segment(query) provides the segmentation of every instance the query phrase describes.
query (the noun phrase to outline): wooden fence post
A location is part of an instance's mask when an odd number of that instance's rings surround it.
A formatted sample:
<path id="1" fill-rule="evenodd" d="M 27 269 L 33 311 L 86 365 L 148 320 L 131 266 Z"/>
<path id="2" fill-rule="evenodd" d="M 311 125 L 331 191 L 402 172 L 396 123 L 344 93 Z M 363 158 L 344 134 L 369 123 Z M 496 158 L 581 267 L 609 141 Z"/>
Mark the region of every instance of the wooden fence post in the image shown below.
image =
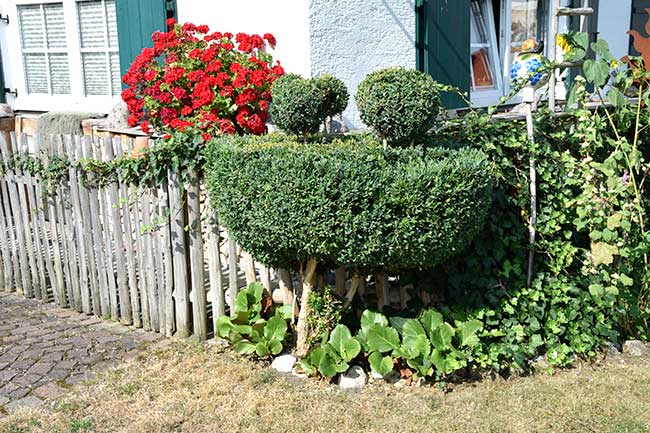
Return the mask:
<path id="1" fill-rule="evenodd" d="M 188 288 L 186 247 L 184 227 L 183 194 L 180 183 L 178 172 L 171 171 L 169 174 L 169 196 L 171 213 L 170 217 L 171 221 L 170 231 L 171 235 L 174 278 L 174 298 L 176 302 L 176 326 L 178 337 L 188 337 L 190 333 L 189 324 Z"/>

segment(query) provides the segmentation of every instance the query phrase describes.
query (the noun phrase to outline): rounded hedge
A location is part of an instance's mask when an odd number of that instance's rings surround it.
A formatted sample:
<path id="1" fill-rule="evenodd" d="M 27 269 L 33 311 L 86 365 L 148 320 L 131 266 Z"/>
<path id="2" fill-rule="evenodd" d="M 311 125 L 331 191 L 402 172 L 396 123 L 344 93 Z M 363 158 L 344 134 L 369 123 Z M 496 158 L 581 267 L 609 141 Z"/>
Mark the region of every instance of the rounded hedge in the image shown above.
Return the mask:
<path id="1" fill-rule="evenodd" d="M 285 74 L 275 81 L 272 88 L 272 102 L 269 110 L 273 123 L 282 130 L 291 134 L 303 135 L 317 133 L 324 119 L 321 92 L 312 80 L 307 80 L 296 74 Z"/>
<path id="2" fill-rule="evenodd" d="M 417 269 L 433 267 L 462 250 L 479 231 L 491 200 L 491 167 L 483 152 L 469 149 L 386 148 L 370 136 L 353 136 L 328 143 L 301 143 L 285 136 L 272 134 L 264 137 L 218 137 L 208 144 L 206 175 L 211 200 L 222 222 L 238 242 L 258 260 L 271 266 L 295 269 L 310 258 L 336 266 L 342 265 L 365 271 Z"/>
<path id="3" fill-rule="evenodd" d="M 408 145 L 414 143 L 432 127 L 441 109 L 438 85 L 431 76 L 415 70 L 395 67 L 374 72 L 370 74 L 361 82 L 356 95 L 356 101 L 362 121 L 369 126 L 381 137 L 391 144 L 400 145 Z"/>
<path id="4" fill-rule="evenodd" d="M 349 94 L 346 85 L 339 79 L 329 74 L 326 74 L 319 77 L 312 79 L 319 90 L 322 98 L 322 113 L 327 117 L 333 117 L 343 112 L 347 107 L 349 99 Z"/>

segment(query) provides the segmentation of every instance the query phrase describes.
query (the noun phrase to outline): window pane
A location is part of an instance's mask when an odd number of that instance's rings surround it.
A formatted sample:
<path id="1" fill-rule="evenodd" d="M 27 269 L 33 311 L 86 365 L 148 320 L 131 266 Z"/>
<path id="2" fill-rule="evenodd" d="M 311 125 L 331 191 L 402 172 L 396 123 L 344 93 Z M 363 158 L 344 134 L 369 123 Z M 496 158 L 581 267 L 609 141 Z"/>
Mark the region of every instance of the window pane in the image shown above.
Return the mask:
<path id="1" fill-rule="evenodd" d="M 82 48 L 91 48 L 106 47 L 106 28 L 104 24 L 104 15 L 103 6 L 101 1 L 84 1 L 78 3 L 79 33 Z"/>
<path id="2" fill-rule="evenodd" d="M 512 0 L 511 46 L 512 58 L 521 51 L 521 45 L 526 39 L 546 40 L 546 25 L 547 1 L 543 0 Z"/>
<path id="3" fill-rule="evenodd" d="M 70 94 L 70 82 L 69 78 L 68 55 L 61 53 L 49 54 L 50 74 L 53 94 Z"/>
<path id="4" fill-rule="evenodd" d="M 105 3 L 106 7 L 107 21 L 108 26 L 109 48 L 118 48 L 117 20 L 116 15 L 116 6 L 114 0 L 106 0 Z"/>
<path id="5" fill-rule="evenodd" d="M 44 40 L 43 23 L 40 5 L 30 5 L 28 6 L 19 6 L 18 9 L 20 34 L 22 46 L 23 49 L 42 49 L 45 45 Z"/>
<path id="6" fill-rule="evenodd" d="M 64 17 L 63 8 L 62 4 L 48 4 L 43 6 L 44 11 L 46 30 L 48 48 L 66 48 L 66 37 Z"/>
<path id="7" fill-rule="evenodd" d="M 45 54 L 24 54 L 24 65 L 25 71 L 27 92 L 30 94 L 37 93 L 49 94 L 47 75 L 46 61 Z"/>
<path id="8" fill-rule="evenodd" d="M 492 10 L 488 6 L 484 0 L 471 0 L 471 48 L 472 90 L 489 89 L 497 89 L 497 84 L 495 77 L 495 68 L 497 55 L 496 50 L 496 30 L 492 16 Z"/>
<path id="9" fill-rule="evenodd" d="M 107 53 L 83 53 L 82 57 L 85 91 L 86 95 L 109 95 L 109 86 L 111 82 L 108 71 Z"/>

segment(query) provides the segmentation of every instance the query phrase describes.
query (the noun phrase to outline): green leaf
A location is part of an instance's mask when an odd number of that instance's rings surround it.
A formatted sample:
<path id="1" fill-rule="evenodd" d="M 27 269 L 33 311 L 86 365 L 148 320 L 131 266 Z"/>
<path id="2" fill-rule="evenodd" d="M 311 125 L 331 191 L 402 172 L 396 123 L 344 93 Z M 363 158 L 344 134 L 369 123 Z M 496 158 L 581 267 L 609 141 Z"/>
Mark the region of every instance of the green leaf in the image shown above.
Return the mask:
<path id="1" fill-rule="evenodd" d="M 631 287 L 634 283 L 633 279 L 624 274 L 620 274 L 620 279 L 624 286 Z"/>
<path id="2" fill-rule="evenodd" d="M 426 336 L 425 330 L 419 321 L 415 319 L 407 319 L 404 323 L 402 334 L 403 338 L 403 341 L 407 346 L 412 345 L 415 339 L 420 336 Z"/>
<path id="3" fill-rule="evenodd" d="M 334 377 L 338 372 L 338 367 L 334 360 L 330 357 L 325 355 L 321 359 L 318 365 L 318 371 L 325 377 Z"/>
<path id="4" fill-rule="evenodd" d="M 619 211 L 609 217 L 607 220 L 607 228 L 612 231 L 616 229 L 617 228 L 621 227 L 622 215 Z"/>
<path id="5" fill-rule="evenodd" d="M 431 342 L 434 348 L 440 350 L 447 350 L 451 348 L 451 341 L 454 334 L 454 330 L 452 326 L 445 322 L 436 329 L 433 334 L 431 338 Z"/>
<path id="6" fill-rule="evenodd" d="M 600 284 L 591 284 L 589 287 L 589 291 L 592 296 L 596 298 L 600 298 L 604 295 L 605 291 L 603 286 Z"/>
<path id="7" fill-rule="evenodd" d="M 329 343 L 335 350 L 339 354 L 341 358 L 348 362 L 355 358 L 359 353 L 361 349 L 361 345 L 351 334 L 349 330 L 345 325 L 340 324 L 335 327 L 330 336 Z"/>
<path id="8" fill-rule="evenodd" d="M 457 326 L 456 331 L 460 341 L 461 346 L 469 347 L 473 347 L 479 344 L 479 340 L 476 334 L 478 330 L 482 327 L 482 323 L 475 319 L 464 322 Z"/>
<path id="9" fill-rule="evenodd" d="M 374 324 L 368 329 L 366 337 L 368 346 L 371 351 L 378 351 L 384 353 L 398 348 L 400 343 L 398 334 L 395 329 L 386 327 L 378 324 Z"/>
<path id="10" fill-rule="evenodd" d="M 227 338 L 227 337 L 231 330 L 233 325 L 232 325 L 230 317 L 226 316 L 222 316 L 217 319 L 217 329 L 218 335 L 222 338 Z"/>
<path id="11" fill-rule="evenodd" d="M 618 249 L 616 246 L 608 244 L 604 242 L 593 242 L 591 245 L 591 254 L 593 263 L 597 266 L 601 264 L 611 265 L 613 263 L 615 255 L 618 255 Z"/>
<path id="12" fill-rule="evenodd" d="M 397 330 L 400 335 L 402 335 L 404 325 L 409 319 L 402 317 L 397 316 L 389 317 L 390 325 Z"/>
<path id="13" fill-rule="evenodd" d="M 264 342 L 260 342 L 255 345 L 255 351 L 257 355 L 261 358 L 267 357 L 270 353 L 270 352 L 268 348 Z"/>
<path id="14" fill-rule="evenodd" d="M 246 355 L 254 353 L 256 350 L 256 346 L 253 344 L 249 342 L 244 340 L 237 343 L 233 346 L 233 348 L 237 353 Z"/>
<path id="15" fill-rule="evenodd" d="M 615 60 L 614 56 L 611 54 L 608 43 L 606 40 L 599 39 L 598 41 L 592 43 L 591 46 L 592 50 L 605 61 L 608 63 L 610 63 Z"/>
<path id="16" fill-rule="evenodd" d="M 594 83 L 598 87 L 602 87 L 607 81 L 609 77 L 609 64 L 605 61 L 601 59 L 596 60 L 588 59 L 584 63 L 583 67 L 585 78 L 590 82 Z"/>
<path id="17" fill-rule="evenodd" d="M 277 355 L 282 351 L 283 347 L 281 340 L 273 339 L 268 342 L 268 347 L 272 355 Z"/>
<path id="18" fill-rule="evenodd" d="M 382 356 L 382 354 L 378 352 L 372 352 L 368 358 L 369 363 L 373 371 L 383 376 L 385 376 L 391 373 L 393 369 L 393 359 L 389 356 Z"/>
<path id="19" fill-rule="evenodd" d="M 626 102 L 624 96 L 620 90 L 612 86 L 607 93 L 607 99 L 614 107 L 619 108 L 624 106 Z"/>
<path id="20" fill-rule="evenodd" d="M 383 314 L 371 311 L 372 310 L 366 310 L 362 313 L 361 322 L 361 328 L 366 332 L 375 324 L 386 327 L 390 324 Z"/>
<path id="21" fill-rule="evenodd" d="M 443 322 L 443 318 L 442 314 L 434 310 L 430 309 L 422 312 L 419 318 L 425 329 L 430 338 L 432 338 L 435 331 Z"/>
<path id="22" fill-rule="evenodd" d="M 276 309 L 276 314 L 286 320 L 291 320 L 293 317 L 293 306 L 291 305 L 282 305 Z"/>
<path id="23" fill-rule="evenodd" d="M 434 349 L 430 357 L 431 361 L 438 371 L 443 373 L 447 373 L 448 368 L 447 364 L 447 360 L 443 352 L 437 349 Z"/>
<path id="24" fill-rule="evenodd" d="M 287 329 L 288 328 L 287 323 L 284 319 L 279 316 L 274 316 L 267 322 L 263 332 L 264 336 L 267 340 L 276 339 L 280 341 L 283 341 L 286 335 Z"/>

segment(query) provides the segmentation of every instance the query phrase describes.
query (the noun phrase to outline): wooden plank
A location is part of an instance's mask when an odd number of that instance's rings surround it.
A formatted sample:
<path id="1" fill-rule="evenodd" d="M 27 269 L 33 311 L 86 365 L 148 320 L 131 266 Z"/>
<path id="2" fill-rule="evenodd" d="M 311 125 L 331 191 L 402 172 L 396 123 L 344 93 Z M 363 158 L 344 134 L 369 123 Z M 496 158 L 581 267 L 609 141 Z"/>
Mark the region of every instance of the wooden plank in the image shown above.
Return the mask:
<path id="1" fill-rule="evenodd" d="M 27 193 L 28 211 L 30 218 L 30 227 L 28 228 L 32 236 L 33 243 L 32 247 L 34 252 L 37 267 L 36 270 L 37 278 L 34 283 L 34 293 L 36 298 L 43 300 L 47 300 L 47 288 L 45 262 L 43 257 L 39 214 L 43 211 L 35 191 L 35 180 L 33 174 L 27 171 L 23 171 L 23 176 L 25 183 L 25 188 Z M 20 148 L 25 155 L 31 155 L 29 148 L 27 136 L 23 134 L 20 137 Z"/>
<path id="2" fill-rule="evenodd" d="M 110 316 L 112 320 L 117 321 L 120 319 L 117 287 L 115 267 L 115 257 L 113 243 L 113 237 L 111 231 L 110 216 L 110 210 L 113 205 L 108 196 L 109 190 L 108 186 L 102 185 L 99 194 L 101 214 L 101 222 L 104 244 L 104 261 L 108 286 L 108 290 L 110 306 Z M 94 144 L 94 153 L 95 159 L 107 162 L 107 157 L 102 150 L 104 147 L 100 137 L 95 137 Z"/>
<path id="3" fill-rule="evenodd" d="M 77 173 L 80 218 L 76 226 L 83 244 L 83 249 L 87 261 L 86 270 L 88 281 L 87 291 L 88 289 L 92 313 L 98 316 L 102 315 L 101 314 L 99 284 L 97 272 L 97 264 L 93 246 L 93 230 L 91 222 L 92 216 L 90 208 L 90 193 L 83 180 L 80 173 Z M 84 146 L 90 146 L 90 137 L 85 136 L 76 141 L 73 151 L 73 159 L 76 163 L 83 157 L 84 151 Z M 84 311 L 87 312 L 84 306 Z M 80 245 L 80 252 L 82 248 Z"/>
<path id="4" fill-rule="evenodd" d="M 121 205 L 119 196 L 117 182 L 112 182 L 108 188 L 109 197 L 112 228 L 112 237 L 115 242 L 115 258 L 117 282 L 119 297 L 120 320 L 124 324 L 132 324 L 132 314 L 129 290 L 127 286 L 126 274 L 124 234 L 120 214 L 120 209 Z M 110 137 L 106 137 L 104 141 L 104 148 L 106 161 L 112 161 L 115 157 L 114 146 Z M 119 142 L 119 138 L 114 139 Z"/>
<path id="5" fill-rule="evenodd" d="M 208 257 L 208 270 L 210 290 L 208 296 L 212 305 L 213 319 L 213 329 L 216 329 L 218 318 L 225 315 L 225 295 L 224 291 L 222 269 L 220 249 L 220 236 L 218 220 L 214 211 L 209 207 L 209 213 L 213 216 L 210 221 L 210 225 L 208 229 L 207 247 Z"/>
<path id="6" fill-rule="evenodd" d="M 142 323 L 140 301 L 137 278 L 137 268 L 134 254 L 135 244 L 132 226 L 133 211 L 128 186 L 121 182 L 119 186 L 120 191 L 121 207 L 124 230 L 124 242 L 126 250 L 126 262 L 128 274 L 128 283 L 130 291 L 130 296 L 133 324 L 135 327 L 142 327 Z M 124 157 L 124 150 L 121 141 L 115 141 L 115 154 L 119 157 Z M 123 143 L 127 150 L 127 154 L 130 154 L 131 144 L 130 138 Z"/>
<path id="7" fill-rule="evenodd" d="M 69 290 L 71 294 L 71 306 L 77 311 L 82 311 L 81 300 L 81 286 L 79 266 L 78 260 L 79 256 L 77 252 L 75 235 L 74 222 L 71 203 L 72 202 L 71 193 L 72 188 L 70 182 L 67 182 L 62 185 L 62 204 L 64 216 L 64 224 L 65 236 L 64 249 L 66 252 L 66 261 L 69 272 Z M 56 153 L 60 157 L 65 157 L 64 150 L 71 137 L 66 135 L 62 140 L 57 141 Z"/>
<path id="8" fill-rule="evenodd" d="M 9 184 L 12 180 L 6 170 L 1 177 L 0 188 L 2 195 L 2 204 L 7 235 L 7 264 L 9 264 L 10 273 L 5 272 L 5 287 L 7 291 L 13 292 L 17 288 L 22 286 L 20 270 L 20 258 L 18 252 L 18 239 L 13 212 L 15 212 L 10 203 Z M 4 161 L 1 151 L 0 156 Z"/>
<path id="9" fill-rule="evenodd" d="M 0 200 L 0 253 L 2 257 L 2 276 L 1 281 L 3 285 L 2 291 L 11 291 L 13 286 L 13 272 L 11 264 L 12 259 L 11 256 L 11 249 L 9 229 L 10 224 L 5 214 L 4 196 Z M 0 183 L 4 184 L 4 174 L 0 178 Z M 4 191 L 1 193 L 4 195 Z"/>
<path id="10" fill-rule="evenodd" d="M 31 224 L 26 193 L 26 186 L 24 176 L 21 170 L 15 170 L 15 178 L 17 186 L 20 211 L 22 220 L 22 227 L 23 235 L 29 268 L 30 277 L 28 286 L 25 289 L 25 296 L 29 298 L 34 297 L 35 293 L 34 285 L 38 285 L 38 278 L 31 228 Z M 12 147 L 18 154 L 22 154 L 20 144 L 15 134 L 10 135 Z"/>
<path id="11" fill-rule="evenodd" d="M 59 239 L 63 237 L 59 227 L 57 209 L 55 203 L 59 202 L 58 198 L 60 197 L 58 194 L 59 188 L 55 188 L 47 197 L 47 201 L 50 232 L 50 237 L 52 245 L 52 249 L 53 265 L 55 277 L 50 281 L 54 295 L 55 301 L 61 308 L 67 306 L 66 295 L 64 268 L 62 261 L 62 248 Z M 43 137 L 41 148 L 45 153 L 47 162 L 52 158 L 52 142 L 51 137 L 47 140 Z"/>
<path id="12" fill-rule="evenodd" d="M 190 295 L 192 303 L 193 315 L 193 327 L 194 335 L 204 341 L 207 337 L 207 304 L 204 280 L 204 260 L 201 221 L 199 189 L 198 178 L 196 172 L 191 172 L 187 194 L 189 229 L 189 241 L 190 269 L 192 288 Z"/>
<path id="13" fill-rule="evenodd" d="M 53 286 L 55 284 L 56 276 L 55 270 L 52 261 L 50 241 L 45 218 L 45 213 L 47 206 L 47 202 L 46 197 L 50 195 L 44 191 L 41 177 L 38 174 L 35 178 L 36 189 L 35 193 L 39 206 L 39 210 L 38 215 L 42 248 L 42 254 L 46 270 L 49 277 L 49 284 L 42 290 L 45 300 L 49 301 L 48 286 Z M 35 134 L 33 138 L 34 142 L 34 154 L 40 159 L 42 159 L 42 138 L 39 134 Z"/>
<path id="14" fill-rule="evenodd" d="M 143 187 L 143 192 L 141 195 L 142 225 L 141 230 L 143 241 L 143 249 L 140 254 L 144 255 L 144 264 L 147 283 L 145 289 L 147 292 L 150 317 L 152 330 L 160 331 L 160 318 L 158 308 L 158 298 L 154 265 L 153 250 L 153 233 L 151 217 L 151 192 L 149 188 Z"/>
<path id="15" fill-rule="evenodd" d="M 133 212 L 134 234 L 137 245 L 136 250 L 138 273 L 138 288 L 141 302 L 140 306 L 142 313 L 143 330 L 152 330 L 148 289 L 148 276 L 146 270 L 145 247 L 141 224 L 141 214 L 139 209 L 140 201 L 140 195 L 143 193 L 139 187 L 136 193 L 137 198 L 134 199 L 133 208 Z"/>
<path id="16" fill-rule="evenodd" d="M 290 272 L 285 269 L 279 269 L 277 273 L 278 275 L 279 287 L 282 294 L 283 300 L 283 305 L 292 305 L 294 296 L 293 289 L 293 284 Z"/>
<path id="17" fill-rule="evenodd" d="M 167 184 L 165 183 L 159 187 L 159 213 L 161 220 L 160 224 L 161 240 L 161 247 L 163 258 L 164 280 L 164 292 L 162 296 L 165 302 L 165 334 L 172 337 L 175 327 L 175 316 L 173 294 L 174 284 L 171 243 L 169 204 L 169 197 Z"/>
<path id="18" fill-rule="evenodd" d="M 271 295 L 272 291 L 271 284 L 271 280 L 270 269 L 264 265 L 263 264 L 259 264 L 260 272 L 260 281 L 263 286 L 268 294 Z"/>
<path id="19" fill-rule="evenodd" d="M 100 215 L 99 194 L 98 189 L 93 185 L 95 174 L 88 173 L 87 178 L 90 185 L 88 189 L 88 196 L 90 215 L 90 220 L 92 235 L 92 243 L 95 256 L 98 284 L 99 300 L 99 313 L 101 317 L 109 317 L 110 313 L 110 306 L 107 276 L 105 267 L 104 250 L 102 243 L 102 229 L 100 221 Z M 93 144 L 90 137 L 84 137 L 83 154 L 83 158 L 94 158 L 93 153 Z"/>
<path id="20" fill-rule="evenodd" d="M 172 259 L 174 275 L 174 296 L 176 308 L 176 329 L 178 337 L 188 337 L 190 332 L 189 325 L 188 282 L 187 270 L 184 214 L 183 207 L 183 191 L 181 188 L 178 172 L 172 171 L 169 175 L 169 196 L 171 213 L 170 218 L 171 223 L 170 228 L 172 247 Z"/>
<path id="21" fill-rule="evenodd" d="M 254 261 L 251 255 L 247 252 L 243 252 L 242 256 L 246 282 L 247 287 L 256 282 L 257 280 L 255 265 Z"/>
<path id="22" fill-rule="evenodd" d="M 27 258 L 27 253 L 25 243 L 23 216 L 19 205 L 18 186 L 15 173 L 9 166 L 6 171 L 6 175 L 8 179 L 8 183 L 10 207 L 12 211 L 18 250 L 18 261 L 20 265 L 20 285 L 16 285 L 16 291 L 23 294 L 28 290 L 27 287 L 31 287 L 31 275 L 29 271 L 29 264 Z M 0 149 L 4 163 L 7 164 L 10 157 L 9 146 L 5 138 L 4 133 L 0 139 Z"/>
<path id="23" fill-rule="evenodd" d="M 88 262 L 84 237 L 83 218 L 81 210 L 80 187 L 81 180 L 80 180 L 76 169 L 72 164 L 69 169 L 69 183 L 72 213 L 72 220 L 69 222 L 72 226 L 76 243 L 75 247 L 78 253 L 79 263 L 79 285 L 81 309 L 84 313 L 89 314 L 92 312 L 88 268 Z M 68 137 L 64 140 L 65 144 L 65 153 L 70 161 L 74 162 L 76 158 L 75 151 L 80 145 L 79 137 Z"/>
<path id="24" fill-rule="evenodd" d="M 228 235 L 228 258 L 229 286 L 228 297 L 230 309 L 230 316 L 234 317 L 235 313 L 234 308 L 236 299 L 238 292 L 237 258 L 237 250 L 236 243 L 229 232 Z"/>
<path id="25" fill-rule="evenodd" d="M 151 204 L 152 218 L 152 230 L 151 234 L 152 248 L 153 268 L 155 275 L 157 309 L 159 320 L 159 331 L 165 334 L 166 324 L 166 305 L 165 300 L 164 277 L 163 257 L 161 243 L 161 227 L 159 199 L 159 191 L 158 187 L 152 187 L 150 191 L 152 200 Z"/>

